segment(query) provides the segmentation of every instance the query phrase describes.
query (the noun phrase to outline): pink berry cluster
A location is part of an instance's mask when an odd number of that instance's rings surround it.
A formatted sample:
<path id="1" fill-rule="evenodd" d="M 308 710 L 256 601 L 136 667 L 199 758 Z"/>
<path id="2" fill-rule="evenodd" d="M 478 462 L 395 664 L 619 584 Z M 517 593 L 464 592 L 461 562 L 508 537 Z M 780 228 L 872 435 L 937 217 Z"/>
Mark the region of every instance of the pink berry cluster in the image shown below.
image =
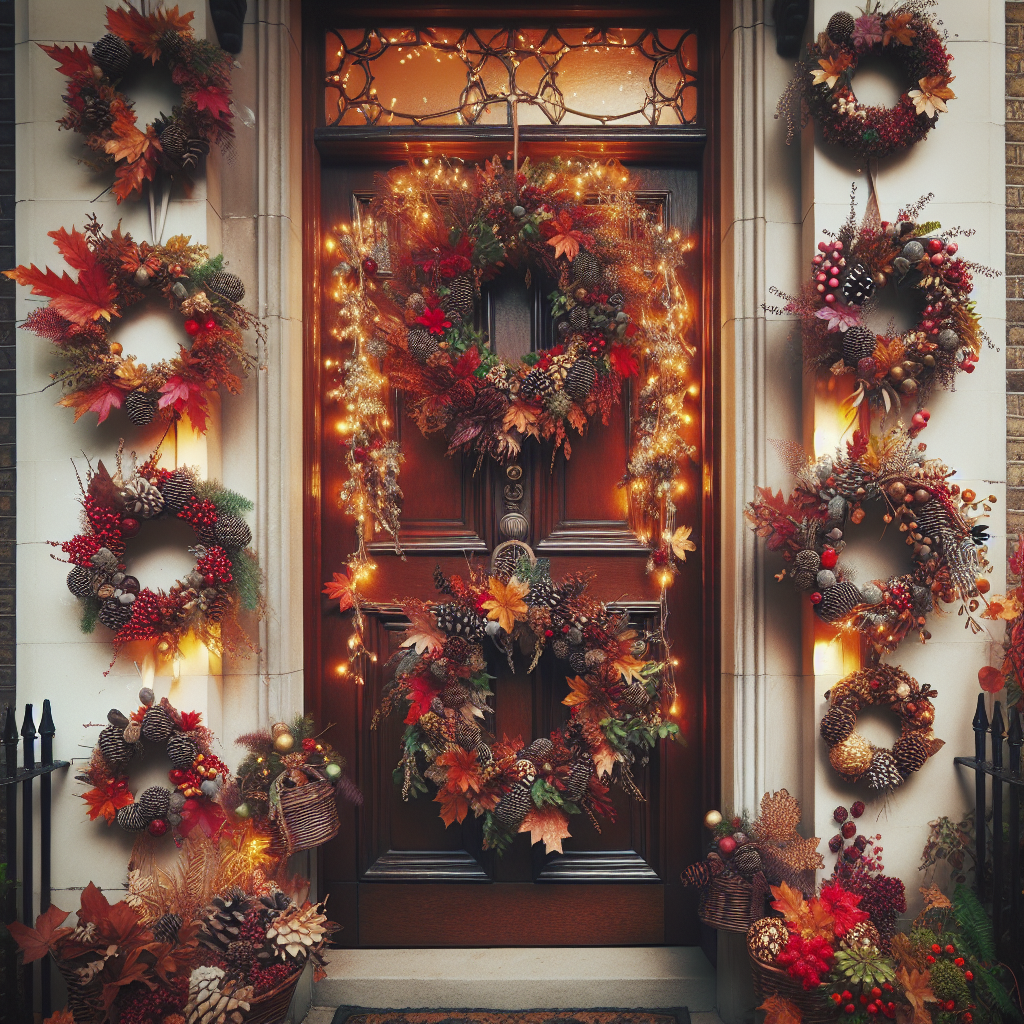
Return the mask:
<path id="1" fill-rule="evenodd" d="M 833 305 L 838 301 L 837 291 L 840 286 L 839 278 L 842 270 L 846 265 L 846 259 L 841 255 L 844 247 L 843 241 L 837 240 L 818 242 L 818 254 L 813 257 L 815 290 L 826 304 Z"/>

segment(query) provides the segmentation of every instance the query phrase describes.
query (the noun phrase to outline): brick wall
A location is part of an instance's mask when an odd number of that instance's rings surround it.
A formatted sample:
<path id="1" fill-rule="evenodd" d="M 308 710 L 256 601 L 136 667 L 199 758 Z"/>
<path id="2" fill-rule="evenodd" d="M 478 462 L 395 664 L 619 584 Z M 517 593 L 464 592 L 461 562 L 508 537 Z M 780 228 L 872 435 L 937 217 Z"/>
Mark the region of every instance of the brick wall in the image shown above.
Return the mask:
<path id="1" fill-rule="evenodd" d="M 1024 531 L 1024 0 L 1008 0 L 1005 10 L 1006 54 L 1005 98 L 1006 178 L 1006 234 L 1007 358 L 1006 362 L 1007 412 L 1007 535 L 1011 538 Z"/>

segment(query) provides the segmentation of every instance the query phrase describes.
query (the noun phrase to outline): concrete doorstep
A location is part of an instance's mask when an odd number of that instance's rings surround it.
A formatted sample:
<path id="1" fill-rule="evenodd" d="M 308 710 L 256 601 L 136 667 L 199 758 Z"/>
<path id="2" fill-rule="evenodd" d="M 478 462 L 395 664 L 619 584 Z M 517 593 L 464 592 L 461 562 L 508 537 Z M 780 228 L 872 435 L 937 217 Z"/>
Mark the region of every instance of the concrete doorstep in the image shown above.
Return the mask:
<path id="1" fill-rule="evenodd" d="M 459 1009 L 464 1008 L 508 1010 L 615 1007 L 620 1008 L 689 1007 L 695 1024 L 717 1023 L 715 971 L 698 947 L 634 947 L 612 948 L 579 947 L 575 948 L 333 950 L 328 953 L 327 977 L 313 986 L 312 1005 L 306 1024 L 329 1024 L 335 1008 L 342 1005 L 375 1008 Z"/>

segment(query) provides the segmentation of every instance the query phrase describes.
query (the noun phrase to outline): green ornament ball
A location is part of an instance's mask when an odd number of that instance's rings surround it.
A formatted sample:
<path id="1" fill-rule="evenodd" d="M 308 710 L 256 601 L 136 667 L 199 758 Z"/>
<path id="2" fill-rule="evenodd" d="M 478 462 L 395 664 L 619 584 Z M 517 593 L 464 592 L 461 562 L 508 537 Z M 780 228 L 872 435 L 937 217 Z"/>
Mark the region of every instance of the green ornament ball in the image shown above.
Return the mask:
<path id="1" fill-rule="evenodd" d="M 325 766 L 325 773 L 330 778 L 337 778 L 341 773 L 341 768 L 338 764 L 329 762 Z"/>
<path id="2" fill-rule="evenodd" d="M 243 803 L 239 804 L 235 811 L 236 816 L 244 819 L 250 817 L 251 811 L 247 803 Z"/>

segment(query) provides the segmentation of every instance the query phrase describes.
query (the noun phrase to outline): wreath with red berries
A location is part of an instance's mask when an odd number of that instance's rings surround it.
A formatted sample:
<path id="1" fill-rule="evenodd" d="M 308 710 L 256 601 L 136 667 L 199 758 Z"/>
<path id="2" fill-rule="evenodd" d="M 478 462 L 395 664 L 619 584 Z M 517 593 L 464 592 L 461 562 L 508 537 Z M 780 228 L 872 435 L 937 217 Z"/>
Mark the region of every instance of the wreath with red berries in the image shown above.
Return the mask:
<path id="1" fill-rule="evenodd" d="M 924 458 L 925 445 L 914 443 L 914 432 L 899 427 L 885 434 L 868 437 L 857 430 L 843 452 L 813 460 L 797 445 L 783 449 L 798 483 L 788 497 L 764 487 L 746 509 L 747 519 L 772 551 L 781 551 L 788 565 L 775 579 L 788 579 L 809 597 L 819 618 L 838 627 L 860 630 L 876 653 L 892 652 L 913 631 L 924 641 L 931 637 L 925 625 L 936 601 L 958 603 L 975 633 L 982 629 L 973 616 L 989 583 L 981 574 L 992 569 L 986 558 L 987 528 L 979 523 L 995 498 L 980 503 L 975 493 L 949 481 L 954 471 L 937 459 Z M 896 522 L 911 551 L 912 569 L 887 579 L 857 584 L 855 569 L 841 560 L 849 525 L 864 521 L 866 504 L 884 507 L 882 520 L 886 525 Z"/>
<path id="2" fill-rule="evenodd" d="M 165 697 L 157 703 L 152 689 L 145 687 L 139 692 L 140 707 L 128 717 L 115 708 L 108 713 L 108 724 L 101 732 L 87 769 L 78 779 L 91 787 L 82 797 L 89 805 L 90 820 L 100 817 L 130 833 L 146 831 L 158 837 L 170 832 L 178 843 L 197 825 L 209 836 L 216 835 L 226 820 L 218 799 L 222 783 L 230 777 L 229 768 L 212 753 L 213 733 L 201 724 L 200 712 L 178 712 Z M 143 752 L 144 742 L 162 745 L 172 766 L 168 776 L 172 789 L 154 785 L 141 792 L 137 799 L 132 795 L 127 768 L 131 761 Z"/>
<path id="3" fill-rule="evenodd" d="M 214 44 L 194 36 L 190 25 L 194 13 L 179 14 L 176 8 L 158 8 L 146 16 L 133 9 L 107 9 L 107 34 L 90 49 L 78 46 L 39 45 L 59 66 L 58 71 L 69 80 L 64 99 L 69 111 L 57 122 L 61 127 L 80 134 L 93 155 L 88 162 L 100 169 L 114 168 L 113 193 L 119 203 L 162 172 L 189 188 L 192 174 L 212 145 L 227 141 L 234 135 L 230 102 L 232 57 Z M 181 104 L 140 129 L 132 102 L 117 87 L 133 63 L 147 60 L 153 65 L 165 63 L 176 86 L 181 90 Z"/>
<path id="4" fill-rule="evenodd" d="M 900 211 L 895 222 L 882 221 L 873 202 L 859 226 L 852 213 L 836 237 L 819 242 L 811 263 L 811 277 L 797 298 L 772 290 L 789 301 L 783 308 L 770 310 L 778 314 L 796 313 L 800 317 L 806 362 L 825 381 L 854 378 L 854 389 L 845 404 L 860 409 L 865 429 L 872 409 L 886 414 L 899 411 L 904 401 L 916 401 L 915 427 L 922 429 L 928 417 L 920 410 L 933 388 L 951 388 L 958 373 L 973 373 L 985 337 L 971 297 L 974 273 L 992 277 L 995 271 L 960 259 L 956 239 L 973 231 L 941 232 L 939 223 L 918 220 L 925 201 Z M 918 321 L 908 332 L 877 334 L 865 321 L 880 293 L 890 288 L 911 298 Z"/>
<path id="5" fill-rule="evenodd" d="M 908 0 L 884 12 L 877 0 L 869 0 L 858 18 L 844 11 L 833 14 L 825 31 L 808 48 L 808 55 L 798 66 L 797 75 L 780 101 L 779 112 L 788 114 L 790 142 L 798 119 L 795 109 L 799 99 L 801 124 L 812 118 L 820 125 L 824 141 L 844 147 L 863 159 L 883 157 L 907 148 L 922 140 L 937 125 L 939 114 L 947 111 L 946 102 L 952 98 L 950 64 L 953 58 L 936 26 L 921 10 L 934 0 Z M 891 60 L 905 77 L 906 87 L 893 107 L 859 103 L 852 82 L 861 59 L 877 55 Z"/>
<path id="6" fill-rule="evenodd" d="M 127 642 L 153 641 L 159 654 L 175 657 L 185 636 L 193 636 L 215 653 L 244 653 L 254 649 L 239 618 L 245 612 L 261 612 L 261 572 L 256 555 L 250 550 L 251 532 L 242 516 L 253 508 L 251 501 L 211 481 L 201 481 L 189 467 L 171 471 L 158 469 L 155 458 L 126 473 L 119 453 L 117 470 L 112 477 L 101 461 L 95 470 L 90 466 L 82 500 L 85 529 L 60 547 L 71 566 L 66 586 L 83 603 L 82 630 L 91 633 L 97 622 L 114 632 L 114 657 Z M 144 588 L 125 562 L 127 543 L 147 522 L 179 518 L 193 526 L 198 543 L 188 551 L 196 558 L 194 569 L 167 592 Z"/>
<path id="7" fill-rule="evenodd" d="M 210 257 L 206 246 L 190 244 L 188 236 L 176 236 L 160 247 L 136 242 L 117 228 L 105 235 L 93 215 L 83 232 L 61 229 L 48 233 L 64 259 L 78 274 L 78 280 L 30 265 L 5 272 L 8 277 L 50 299 L 46 306 L 33 310 L 22 326 L 54 344 L 66 365 L 52 377 L 66 392 L 59 404 L 75 409 L 75 419 L 95 411 L 101 424 L 113 409 L 123 408 L 132 424 L 143 426 L 157 418 L 171 420 L 186 415 L 196 433 L 206 433 L 209 393 L 222 386 L 233 395 L 241 392 L 242 380 L 232 367 L 240 367 L 244 376 L 256 363 L 246 348 L 243 331 L 250 328 L 263 338 L 261 323 L 240 305 L 245 293 L 241 279 L 223 269 L 223 256 Z M 183 330 L 192 339 L 188 349 L 182 344 L 176 357 L 148 366 L 125 354 L 113 331 L 114 321 L 145 301 L 158 297 L 183 318 Z"/>
<path id="8" fill-rule="evenodd" d="M 852 673 L 841 680 L 825 694 L 831 705 L 820 724 L 820 734 L 829 747 L 829 759 L 833 768 L 848 782 L 865 782 L 874 790 L 896 789 L 908 777 L 922 768 L 928 759 L 944 746 L 944 741 L 935 737 L 932 731 L 935 717 L 933 700 L 938 694 L 927 684 L 923 686 L 897 666 L 879 664 Z M 883 707 L 896 714 L 901 724 L 901 735 L 890 748 L 881 748 L 871 743 L 856 731 L 857 713 L 864 707 Z"/>

